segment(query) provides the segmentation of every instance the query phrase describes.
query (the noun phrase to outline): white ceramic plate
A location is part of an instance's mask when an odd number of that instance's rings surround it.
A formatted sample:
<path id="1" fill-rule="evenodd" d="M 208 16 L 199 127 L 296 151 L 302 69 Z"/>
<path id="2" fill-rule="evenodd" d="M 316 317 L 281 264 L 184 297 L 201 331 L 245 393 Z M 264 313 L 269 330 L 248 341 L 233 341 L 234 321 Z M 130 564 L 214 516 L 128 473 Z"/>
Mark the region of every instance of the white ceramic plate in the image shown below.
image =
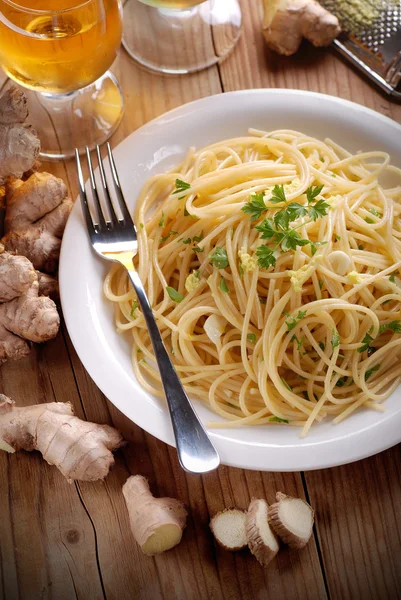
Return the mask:
<path id="1" fill-rule="evenodd" d="M 226 138 L 245 135 L 249 127 L 269 130 L 279 128 L 296 129 L 319 138 L 330 137 L 351 151 L 385 150 L 391 154 L 393 164 L 401 166 L 401 126 L 389 119 L 362 106 L 329 96 L 302 91 L 274 89 L 232 92 L 202 99 L 180 107 L 147 124 L 132 134 L 114 150 L 123 189 L 131 209 L 134 205 L 138 192 L 148 177 L 172 167 L 180 161 L 190 146 L 201 147 Z M 102 283 L 109 266 L 96 256 L 90 247 L 78 201 L 70 217 L 63 239 L 60 264 L 60 282 L 62 306 L 68 330 L 78 355 L 92 378 L 109 400 L 134 422 L 161 440 L 173 445 L 173 435 L 167 409 L 163 402 L 146 394 L 135 380 L 131 366 L 129 341 L 116 333 L 111 306 L 102 296 Z M 220 454 L 223 464 L 245 468 L 275 471 L 293 471 L 323 468 L 351 462 L 379 452 L 401 441 L 401 388 L 386 401 L 384 414 L 364 409 L 337 426 L 327 422 L 313 426 L 306 439 L 300 439 L 298 428 L 267 426 L 253 428 L 211 430 L 210 434 Z M 205 425 L 214 415 L 203 405 L 195 400 L 196 409 Z"/>

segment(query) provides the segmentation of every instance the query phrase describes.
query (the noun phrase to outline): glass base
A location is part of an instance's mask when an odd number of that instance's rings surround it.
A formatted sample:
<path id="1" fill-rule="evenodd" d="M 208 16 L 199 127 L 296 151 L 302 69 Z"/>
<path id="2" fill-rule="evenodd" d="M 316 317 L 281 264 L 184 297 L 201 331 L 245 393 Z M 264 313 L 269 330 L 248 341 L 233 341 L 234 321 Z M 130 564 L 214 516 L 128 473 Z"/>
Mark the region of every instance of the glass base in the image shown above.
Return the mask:
<path id="1" fill-rule="evenodd" d="M 143 66 L 151 70 L 168 74 L 186 74 L 207 68 L 219 62 L 228 56 L 235 46 L 241 34 L 241 10 L 238 0 L 210 0 L 186 9 L 171 9 L 149 6 L 138 0 L 127 0 L 124 5 L 124 22 L 123 45 L 130 56 Z M 163 0 L 153 0 L 155 4 L 163 5 Z"/>
<path id="2" fill-rule="evenodd" d="M 107 141 L 119 125 L 123 114 L 124 102 L 120 86 L 114 75 L 108 71 L 102 77 L 92 84 L 76 92 L 58 95 L 34 92 L 24 87 L 24 92 L 28 98 L 29 114 L 28 121 L 38 133 L 41 143 L 40 158 L 47 160 L 55 160 L 73 157 L 76 147 L 82 153 L 87 145 L 90 149 Z"/>

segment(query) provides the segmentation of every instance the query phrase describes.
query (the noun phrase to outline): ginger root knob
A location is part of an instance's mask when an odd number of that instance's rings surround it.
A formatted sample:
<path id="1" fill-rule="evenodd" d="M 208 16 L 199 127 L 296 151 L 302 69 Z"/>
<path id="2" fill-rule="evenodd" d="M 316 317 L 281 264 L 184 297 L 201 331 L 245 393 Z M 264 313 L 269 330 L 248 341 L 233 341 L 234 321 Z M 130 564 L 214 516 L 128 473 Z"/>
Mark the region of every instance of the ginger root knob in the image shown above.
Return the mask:
<path id="1" fill-rule="evenodd" d="M 315 0 L 262 0 L 264 9 L 263 33 L 267 46 L 281 55 L 293 55 L 298 49 L 304 36 L 315 46 L 328 46 L 339 34 L 341 30 L 337 17 L 325 9 Z"/>
<path id="2" fill-rule="evenodd" d="M 139 475 L 128 477 L 123 487 L 123 493 L 127 506 L 132 532 L 143 553 L 150 556 L 169 550 L 178 544 L 181 540 L 183 531 L 186 525 L 187 512 L 183 503 L 173 498 L 154 498 L 150 490 L 147 479 Z"/>

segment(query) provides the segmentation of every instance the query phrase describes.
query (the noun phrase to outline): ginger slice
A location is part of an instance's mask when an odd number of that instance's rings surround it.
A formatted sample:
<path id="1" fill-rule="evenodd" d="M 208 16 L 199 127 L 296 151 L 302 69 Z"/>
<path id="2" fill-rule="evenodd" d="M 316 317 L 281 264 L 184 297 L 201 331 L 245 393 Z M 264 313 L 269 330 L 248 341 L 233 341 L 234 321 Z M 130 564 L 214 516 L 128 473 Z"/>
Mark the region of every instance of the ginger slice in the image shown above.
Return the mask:
<path id="1" fill-rule="evenodd" d="M 299 49 L 303 36 L 316 46 L 328 46 L 339 34 L 341 30 L 337 17 L 325 9 L 316 0 L 262 0 L 264 9 L 263 34 L 268 47 L 280 54 L 287 55 L 292 55 Z"/>
<path id="2" fill-rule="evenodd" d="M 253 499 L 250 504 L 246 516 L 246 533 L 248 546 L 251 552 L 262 566 L 266 567 L 269 563 L 276 555 L 279 549 L 279 545 L 276 535 L 270 527 L 268 520 L 268 505 L 266 501 L 262 499 Z"/>
<path id="3" fill-rule="evenodd" d="M 239 509 L 226 509 L 216 514 L 212 519 L 210 523 L 211 530 L 216 540 L 221 546 L 227 550 L 234 551 L 240 550 L 247 545 L 246 524 L 246 513 Z"/>
<path id="4" fill-rule="evenodd" d="M 314 519 L 314 510 L 308 503 L 299 498 L 294 498 L 279 492 L 276 495 L 277 502 L 269 507 L 268 514 L 268 520 L 270 525 L 284 543 L 293 549 L 301 549 L 307 544 L 312 534 Z"/>
<path id="5" fill-rule="evenodd" d="M 120 432 L 107 425 L 100 425 L 84 421 L 75 416 L 70 403 L 58 403 L 54 402 L 24 407 L 16 407 L 14 402 L 0 393 L 0 449 L 10 452 L 21 450 L 29 451 L 38 450 L 49 464 L 56 466 L 70 483 L 74 480 L 93 481 L 105 478 L 114 462 L 112 451 L 122 446 L 124 442 Z"/>
<path id="6" fill-rule="evenodd" d="M 147 479 L 139 474 L 128 478 L 122 489 L 129 515 L 132 532 L 143 553 L 150 556 L 164 552 L 176 546 L 181 540 L 183 531 L 186 525 L 187 512 L 183 503 L 173 498 L 154 498 L 150 490 Z"/>

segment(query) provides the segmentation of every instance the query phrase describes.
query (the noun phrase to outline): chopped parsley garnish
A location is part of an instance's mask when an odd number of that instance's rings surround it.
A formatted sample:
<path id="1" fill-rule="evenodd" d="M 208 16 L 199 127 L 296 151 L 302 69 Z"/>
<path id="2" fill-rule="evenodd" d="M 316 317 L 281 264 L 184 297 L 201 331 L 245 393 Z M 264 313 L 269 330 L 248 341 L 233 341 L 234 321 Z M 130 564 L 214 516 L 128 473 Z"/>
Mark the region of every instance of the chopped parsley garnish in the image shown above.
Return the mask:
<path id="1" fill-rule="evenodd" d="M 283 312 L 284 315 L 288 317 L 288 319 L 284 322 L 287 326 L 287 330 L 290 331 L 296 326 L 299 320 L 303 319 L 306 315 L 306 311 L 299 311 L 297 315 L 295 317 L 286 312 Z"/>
<path id="2" fill-rule="evenodd" d="M 160 238 L 160 242 L 163 243 L 168 240 L 171 236 L 179 234 L 177 233 L 179 232 L 172 230 L 165 236 Z"/>
<path id="3" fill-rule="evenodd" d="M 359 250 L 364 250 L 364 246 L 361 244 L 359 244 L 358 247 Z"/>
<path id="4" fill-rule="evenodd" d="M 325 351 L 325 344 L 323 342 L 319 342 L 318 345 L 323 352 Z"/>
<path id="5" fill-rule="evenodd" d="M 322 199 L 315 201 L 324 186 L 312 186 L 307 190 L 308 206 L 304 206 L 296 202 L 287 204 L 283 186 L 274 186 L 273 195 L 270 201 L 274 203 L 285 203 L 286 207 L 276 212 L 273 218 L 266 218 L 254 228 L 260 232 L 262 240 L 268 240 L 273 243 L 273 247 L 260 245 L 256 250 L 256 256 L 260 267 L 265 268 L 274 267 L 276 263 L 275 251 L 279 249 L 284 252 L 308 245 L 310 245 L 312 256 L 316 253 L 318 246 L 328 242 L 313 242 L 300 236 L 296 230 L 300 227 L 328 214 L 329 203 Z M 245 205 L 242 210 L 251 215 L 251 220 L 258 220 L 267 209 L 263 194 L 253 194 L 250 202 Z M 294 227 L 289 226 L 293 221 L 309 215 L 309 220 Z"/>
<path id="6" fill-rule="evenodd" d="M 140 228 L 143 229 L 144 227 L 144 223 L 139 223 Z"/>
<path id="7" fill-rule="evenodd" d="M 165 223 L 165 215 L 163 211 L 162 214 L 162 215 L 158 225 L 160 226 L 158 227 L 164 227 Z"/>
<path id="8" fill-rule="evenodd" d="M 286 380 L 282 377 L 281 376 L 281 380 L 285 386 L 289 391 L 292 391 L 292 388 L 291 387 Z"/>
<path id="9" fill-rule="evenodd" d="M 255 344 L 256 342 L 256 334 L 251 333 L 247 335 L 247 339 L 251 344 Z"/>
<path id="10" fill-rule="evenodd" d="M 214 250 L 209 256 L 211 260 L 212 265 L 219 269 L 223 269 L 229 266 L 229 263 L 227 254 L 226 249 L 218 246 L 216 246 Z"/>
<path id="11" fill-rule="evenodd" d="M 264 193 L 255 193 L 250 196 L 250 201 L 245 204 L 241 210 L 246 214 L 250 214 L 250 221 L 258 220 L 262 215 L 262 214 L 268 210 L 264 201 Z"/>
<path id="12" fill-rule="evenodd" d="M 395 276 L 399 274 L 399 271 L 395 271 L 394 273 L 389 276 L 389 281 L 395 284 L 396 283 Z"/>
<path id="13" fill-rule="evenodd" d="M 171 300 L 172 300 L 175 302 L 180 303 L 184 298 L 185 297 L 172 287 L 171 286 L 167 286 L 166 289 L 167 292 Z"/>
<path id="14" fill-rule="evenodd" d="M 309 204 L 313 203 L 318 195 L 320 194 L 324 186 L 323 185 L 319 185 L 315 187 L 311 186 L 306 190 L 306 194 L 308 203 Z"/>
<path id="15" fill-rule="evenodd" d="M 188 190 L 191 186 L 192 185 L 180 179 L 176 179 L 175 182 L 176 190 L 172 193 L 175 194 L 181 193 L 184 191 Z"/>
<path id="16" fill-rule="evenodd" d="M 365 220 L 366 223 L 369 224 L 374 224 L 375 222 L 374 220 L 369 217 L 366 217 Z"/>
<path id="17" fill-rule="evenodd" d="M 389 330 L 393 331 L 395 333 L 401 333 L 401 321 L 399 320 L 395 320 L 391 322 L 388 322 L 390 323 L 380 325 L 378 335 L 380 335 L 386 331 Z"/>
<path id="18" fill-rule="evenodd" d="M 131 317 L 134 318 L 135 318 L 135 312 L 136 310 L 139 306 L 139 302 L 136 300 L 135 299 L 132 303 L 130 314 Z"/>
<path id="19" fill-rule="evenodd" d="M 222 277 L 220 281 L 219 287 L 221 291 L 222 291 L 225 293 L 230 293 L 230 291 L 227 285 L 226 281 L 224 277 Z"/>
<path id="20" fill-rule="evenodd" d="M 204 248 L 200 248 L 199 246 L 194 246 L 192 249 L 195 253 L 199 253 L 204 251 Z"/>
<path id="21" fill-rule="evenodd" d="M 336 234 L 335 235 L 335 241 L 341 241 L 341 236 L 340 236 Z"/>
<path id="22" fill-rule="evenodd" d="M 319 279 L 318 282 L 320 291 L 321 290 L 322 290 L 324 282 L 322 281 L 324 280 Z"/>
<path id="23" fill-rule="evenodd" d="M 268 419 L 269 422 L 284 423 L 289 423 L 289 421 L 285 419 L 280 418 L 276 416 L 273 416 Z"/>
<path id="24" fill-rule="evenodd" d="M 380 364 L 378 364 L 373 367 L 367 370 L 365 374 L 365 381 L 367 381 L 372 374 L 374 372 L 380 369 Z"/>
<path id="25" fill-rule="evenodd" d="M 290 341 L 292 342 L 296 342 L 297 346 L 297 349 L 299 352 L 302 347 L 305 340 L 305 336 L 302 336 L 301 340 L 299 340 L 297 336 L 294 334 L 291 339 Z"/>
<path id="26" fill-rule="evenodd" d="M 183 240 L 182 241 L 183 244 L 189 244 L 193 241 L 192 240 L 189 236 L 189 238 L 187 238 Z"/>
<path id="27" fill-rule="evenodd" d="M 270 202 L 274 204 L 279 203 L 285 203 L 287 202 L 283 185 L 275 185 L 272 191 L 272 195 L 268 202 Z"/>
<path id="28" fill-rule="evenodd" d="M 379 212 L 374 208 L 370 208 L 369 211 L 370 213 L 379 218 L 383 217 L 382 216 L 380 212 Z"/>
<path id="29" fill-rule="evenodd" d="M 374 338 L 371 336 L 369 332 L 367 332 L 361 343 L 363 344 L 358 348 L 358 352 L 361 353 L 365 351 L 370 347 L 370 343 L 372 342 Z"/>
<path id="30" fill-rule="evenodd" d="M 194 236 L 193 239 L 194 242 L 198 242 L 202 241 L 204 236 L 203 235 L 203 230 L 199 236 Z"/>
<path id="31" fill-rule="evenodd" d="M 338 380 L 335 385 L 338 387 L 344 387 L 347 382 L 348 377 L 343 377 L 339 379 Z"/>
<path id="32" fill-rule="evenodd" d="M 331 341 L 333 349 L 339 346 L 340 344 L 340 336 L 337 330 L 333 328 L 332 333 L 332 341 Z"/>

